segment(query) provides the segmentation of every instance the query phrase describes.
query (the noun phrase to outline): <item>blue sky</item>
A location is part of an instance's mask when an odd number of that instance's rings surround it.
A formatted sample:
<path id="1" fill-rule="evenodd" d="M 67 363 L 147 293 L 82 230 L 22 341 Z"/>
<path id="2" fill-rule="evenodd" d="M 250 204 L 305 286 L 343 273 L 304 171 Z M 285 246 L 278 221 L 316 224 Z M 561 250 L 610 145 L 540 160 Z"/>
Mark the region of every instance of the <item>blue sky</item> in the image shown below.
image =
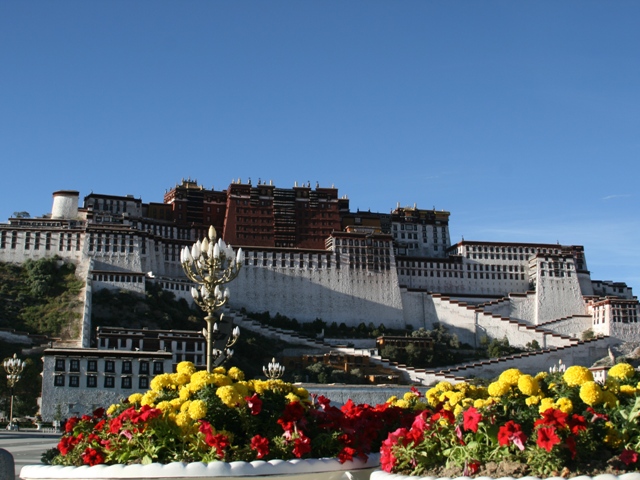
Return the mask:
<path id="1" fill-rule="evenodd" d="M 640 289 L 640 233 L 638 185 L 640 149 L 640 2 L 634 1 L 316 1 L 55 1 L 0 1 L 0 156 L 2 160 L 0 221 L 23 209 L 35 217 L 50 212 L 53 191 L 65 189 L 141 197 L 146 202 L 161 202 L 164 191 L 190 176 L 210 188 L 225 189 L 233 178 L 273 180 L 278 187 L 292 187 L 295 181 L 336 187 L 351 199 L 351 208 L 387 212 L 399 204 L 450 210 L 452 240 L 522 241 L 584 245 L 593 279 L 621 281 Z"/>

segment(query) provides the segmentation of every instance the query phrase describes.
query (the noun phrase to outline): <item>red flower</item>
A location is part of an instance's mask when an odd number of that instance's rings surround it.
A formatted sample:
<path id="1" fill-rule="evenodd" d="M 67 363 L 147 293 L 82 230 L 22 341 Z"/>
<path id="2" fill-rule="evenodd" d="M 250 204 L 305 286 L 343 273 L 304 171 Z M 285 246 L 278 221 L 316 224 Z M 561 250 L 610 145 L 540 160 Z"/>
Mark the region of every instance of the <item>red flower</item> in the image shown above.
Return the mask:
<path id="1" fill-rule="evenodd" d="M 218 456 L 218 459 L 222 460 L 225 455 L 225 450 L 230 444 L 228 437 L 222 434 L 214 434 L 216 435 L 207 436 L 206 442 L 210 447 L 214 448 Z"/>
<path id="2" fill-rule="evenodd" d="M 436 422 L 442 419 L 446 420 L 447 422 L 451 424 L 454 422 L 455 418 L 453 412 L 447 410 L 441 409 L 436 413 L 431 416 L 431 421 Z"/>
<path id="3" fill-rule="evenodd" d="M 83 463 L 91 466 L 104 463 L 104 457 L 98 450 L 91 448 L 87 448 L 81 456 Z"/>
<path id="4" fill-rule="evenodd" d="M 544 412 L 542 414 L 542 418 L 538 420 L 534 423 L 534 427 L 541 425 L 551 427 L 562 428 L 567 426 L 567 422 L 568 414 L 563 412 L 558 409 L 549 408 Z"/>
<path id="5" fill-rule="evenodd" d="M 258 394 L 254 393 L 251 397 L 245 397 L 245 399 L 252 415 L 257 415 L 261 412 L 263 403 Z"/>
<path id="6" fill-rule="evenodd" d="M 606 421 L 610 420 L 608 415 L 596 412 L 592 407 L 588 407 L 586 411 L 594 415 L 593 416 L 591 420 L 591 424 L 597 420 L 602 420 Z"/>
<path id="7" fill-rule="evenodd" d="M 344 463 L 347 461 L 351 461 L 353 458 L 357 453 L 357 452 L 354 448 L 348 447 L 344 447 L 338 455 L 338 459 L 340 463 Z"/>
<path id="8" fill-rule="evenodd" d="M 257 458 L 260 459 L 269 454 L 269 440 L 259 435 L 255 435 L 251 440 L 251 446 L 250 444 L 251 449 L 257 451 Z"/>
<path id="9" fill-rule="evenodd" d="M 561 440 L 556 434 L 555 427 L 544 427 L 537 430 L 537 443 L 538 447 L 542 448 L 550 452 L 554 445 L 559 444 Z"/>
<path id="10" fill-rule="evenodd" d="M 476 460 L 472 460 L 470 461 L 465 461 L 465 466 L 463 471 L 463 475 L 466 477 L 473 475 L 478 471 L 481 464 L 477 461 Z"/>
<path id="11" fill-rule="evenodd" d="M 66 421 L 65 426 L 65 432 L 67 433 L 71 433 L 75 425 L 78 423 L 79 419 L 78 417 L 71 417 Z"/>
<path id="12" fill-rule="evenodd" d="M 105 413 L 105 409 L 102 407 L 101 407 L 94 410 L 93 415 L 94 417 L 99 418 L 103 417 Z"/>
<path id="13" fill-rule="evenodd" d="M 638 453 L 633 450 L 627 449 L 625 449 L 619 456 L 620 460 L 628 466 L 638 461 Z"/>
<path id="14" fill-rule="evenodd" d="M 285 432 L 291 432 L 299 421 L 303 419 L 305 411 L 304 407 L 302 406 L 300 402 L 293 402 L 286 405 L 282 417 L 276 422 L 280 424 Z"/>
<path id="15" fill-rule="evenodd" d="M 570 435 L 570 436 L 567 437 L 566 442 L 565 442 L 571 454 L 571 458 L 574 460 L 577 454 L 577 443 L 574 437 Z"/>
<path id="16" fill-rule="evenodd" d="M 60 441 L 57 447 L 61 454 L 61 455 L 65 456 L 66 455 L 74 448 L 75 444 L 73 437 L 65 436 L 63 436 Z"/>
<path id="17" fill-rule="evenodd" d="M 463 417 L 463 426 L 465 430 L 469 430 L 475 433 L 477 432 L 479 422 L 483 419 L 480 413 L 475 407 L 471 407 L 465 411 L 464 410 Z"/>
<path id="18" fill-rule="evenodd" d="M 522 452 L 524 449 L 524 444 L 528 438 L 521 429 L 521 426 L 512 420 L 510 420 L 502 426 L 501 426 L 498 432 L 498 439 L 500 446 L 507 446 L 512 443 L 518 447 Z"/>
<path id="19" fill-rule="evenodd" d="M 570 418 L 568 422 L 570 429 L 572 434 L 577 435 L 579 432 L 587 430 L 587 425 L 586 420 L 582 415 L 573 414 Z"/>
<path id="20" fill-rule="evenodd" d="M 300 433 L 300 436 L 294 440 L 294 445 L 293 454 L 298 458 L 300 458 L 311 451 L 311 443 L 309 438 L 304 435 L 305 434 Z"/>

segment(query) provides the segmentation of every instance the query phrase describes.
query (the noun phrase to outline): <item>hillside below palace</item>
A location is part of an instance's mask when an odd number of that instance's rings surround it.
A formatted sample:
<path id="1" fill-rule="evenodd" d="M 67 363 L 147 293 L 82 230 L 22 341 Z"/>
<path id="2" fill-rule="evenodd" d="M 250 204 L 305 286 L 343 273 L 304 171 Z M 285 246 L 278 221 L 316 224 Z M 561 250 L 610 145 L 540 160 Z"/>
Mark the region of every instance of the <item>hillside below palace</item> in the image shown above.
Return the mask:
<path id="1" fill-rule="evenodd" d="M 476 347 L 489 340 L 507 338 L 512 346 L 539 345 L 540 351 L 515 357 L 500 364 L 538 372 L 544 362 L 590 365 L 617 343 L 640 341 L 637 299 L 626 284 L 591 279 L 582 245 L 495 242 L 463 240 L 451 245 L 449 230 L 449 212 L 398 206 L 389 213 L 351 212 L 348 198 L 339 196 L 337 189 L 304 184 L 285 189 L 259 181 L 257 185 L 235 181 L 222 191 L 207 189 L 188 178 L 165 193 L 163 203 L 145 203 L 131 195 L 88 194 L 80 207 L 79 191 L 65 190 L 54 192 L 51 213 L 39 218 L 12 218 L 0 226 L 0 261 L 11 263 L 56 256 L 76 264 L 76 273 L 86 280 L 83 328 L 78 344 L 45 351 L 42 415 L 52 416 L 52 404 L 79 402 L 77 386 L 84 385 L 119 395 L 144 386 L 149 374 L 168 370 L 174 362 L 187 359 L 202 365 L 202 346 L 192 352 L 193 332 L 160 332 L 153 343 L 156 353 L 144 352 L 144 332 L 129 332 L 102 348 L 105 338 L 95 338 L 96 326 L 91 325 L 91 292 L 105 288 L 143 293 L 149 281 L 190 302 L 192 285 L 183 273 L 179 251 L 205 236 L 211 224 L 226 243 L 245 250 L 245 262 L 238 278 L 233 281 L 230 306 L 235 315 L 239 311 L 279 313 L 306 323 L 318 319 L 354 326 L 371 323 L 397 329 L 431 329 L 441 323 L 463 343 Z M 460 365 L 443 376 L 491 376 L 495 364 Z M 408 380 L 420 383 L 437 380 L 439 373 L 405 371 Z M 134 364 L 140 376 L 138 385 L 133 385 Z M 99 404 L 97 398 L 84 403 Z"/>

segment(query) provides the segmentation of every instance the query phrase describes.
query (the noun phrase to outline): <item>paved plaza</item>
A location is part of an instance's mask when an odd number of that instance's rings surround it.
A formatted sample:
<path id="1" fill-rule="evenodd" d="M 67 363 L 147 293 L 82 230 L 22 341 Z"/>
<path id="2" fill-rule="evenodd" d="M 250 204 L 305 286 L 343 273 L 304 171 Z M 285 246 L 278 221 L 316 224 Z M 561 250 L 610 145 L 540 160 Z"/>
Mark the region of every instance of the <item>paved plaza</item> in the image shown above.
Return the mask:
<path id="1" fill-rule="evenodd" d="M 26 465 L 37 464 L 41 463 L 41 455 L 47 450 L 57 445 L 60 437 L 60 433 L 47 433 L 31 430 L 15 432 L 0 430 L 0 447 L 13 455 L 15 466 L 15 474 L 17 479 L 22 467 Z"/>

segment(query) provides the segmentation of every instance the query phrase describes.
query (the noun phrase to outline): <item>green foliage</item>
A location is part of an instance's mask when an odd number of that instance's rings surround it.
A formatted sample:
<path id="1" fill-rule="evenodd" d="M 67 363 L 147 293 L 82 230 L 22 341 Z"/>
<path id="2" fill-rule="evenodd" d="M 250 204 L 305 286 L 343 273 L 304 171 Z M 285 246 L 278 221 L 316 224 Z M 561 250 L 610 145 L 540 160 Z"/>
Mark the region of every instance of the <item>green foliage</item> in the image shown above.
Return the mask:
<path id="1" fill-rule="evenodd" d="M 75 265 L 61 261 L 58 256 L 35 261 L 29 260 L 21 266 L 0 263 L 0 328 L 5 328 L 53 336 L 75 336 L 78 332 L 69 326 L 75 324 L 80 317 L 82 304 L 80 296 L 85 283 L 75 276 Z"/>
<path id="2" fill-rule="evenodd" d="M 147 282 L 145 295 L 125 290 L 116 291 L 108 289 L 103 289 L 93 293 L 92 302 L 92 325 L 135 328 L 166 329 L 199 330 L 206 325 L 202 311 L 189 306 L 185 299 L 176 300 L 174 293 L 164 290 L 157 284 Z"/>
<path id="3" fill-rule="evenodd" d="M 496 339 L 491 340 L 487 348 L 487 355 L 491 358 L 497 358 L 509 355 L 520 352 L 520 350 L 514 347 L 511 347 L 508 338 L 505 336 L 502 340 Z"/>

